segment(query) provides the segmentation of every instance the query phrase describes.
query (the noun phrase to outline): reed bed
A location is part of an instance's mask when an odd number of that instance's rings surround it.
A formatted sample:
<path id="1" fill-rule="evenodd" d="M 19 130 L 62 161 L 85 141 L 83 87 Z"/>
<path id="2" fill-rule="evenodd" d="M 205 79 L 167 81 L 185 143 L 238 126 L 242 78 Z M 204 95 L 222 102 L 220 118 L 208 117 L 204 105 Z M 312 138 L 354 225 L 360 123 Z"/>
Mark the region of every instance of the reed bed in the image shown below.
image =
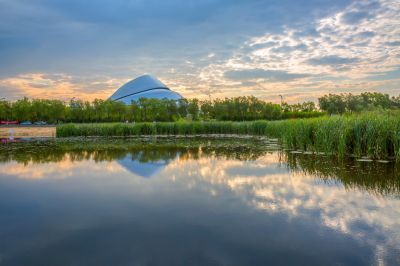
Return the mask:
<path id="1" fill-rule="evenodd" d="M 367 114 L 343 116 L 324 117 L 308 119 L 299 119 L 276 121 L 230 122 L 217 121 L 213 122 L 175 122 L 141 123 L 130 124 L 122 123 L 92 124 L 68 124 L 57 126 L 56 137 L 97 136 L 111 137 L 118 136 L 169 135 L 195 135 L 228 134 L 264 136 L 275 138 L 279 138 L 284 146 L 289 149 L 334 154 L 341 157 L 348 155 L 359 157 L 365 156 L 376 159 L 393 159 L 400 160 L 400 116 L 396 114 L 385 113 L 381 114 L 367 113 Z"/>
<path id="2" fill-rule="evenodd" d="M 123 123 L 86 124 L 68 124 L 57 126 L 56 135 L 58 137 L 63 137 L 82 136 L 86 137 L 93 136 L 103 136 L 107 137 L 122 136 L 164 135 L 200 135 L 223 134 L 252 135 L 266 135 L 266 133 L 270 128 L 268 123 L 264 121 L 250 122 L 224 122 L 168 122 L 146 123 L 137 123 L 133 124 Z M 268 135 L 272 135 L 271 131 Z"/>

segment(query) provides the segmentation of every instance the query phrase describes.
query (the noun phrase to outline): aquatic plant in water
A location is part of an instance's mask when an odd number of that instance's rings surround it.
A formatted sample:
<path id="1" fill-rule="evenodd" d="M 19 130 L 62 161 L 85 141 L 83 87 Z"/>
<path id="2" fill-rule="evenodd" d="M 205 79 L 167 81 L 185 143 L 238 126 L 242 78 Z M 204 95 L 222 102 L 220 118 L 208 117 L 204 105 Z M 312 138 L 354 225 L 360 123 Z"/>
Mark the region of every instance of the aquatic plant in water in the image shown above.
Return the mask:
<path id="1" fill-rule="evenodd" d="M 366 113 L 358 115 L 324 117 L 308 119 L 300 119 L 273 121 L 229 122 L 224 121 L 206 122 L 170 122 L 136 123 L 132 124 L 124 123 L 80 124 L 67 124 L 58 126 L 56 132 L 57 137 L 71 137 L 75 136 L 88 137 L 93 136 L 112 137 L 117 136 L 121 137 L 151 135 L 210 135 L 214 134 L 221 135 L 228 134 L 266 136 L 272 138 L 279 138 L 284 146 L 290 149 L 317 152 L 332 153 L 342 157 L 348 155 L 354 155 L 358 157 L 365 156 L 376 159 L 382 159 L 391 158 L 400 159 L 400 116 L 388 113 Z"/>

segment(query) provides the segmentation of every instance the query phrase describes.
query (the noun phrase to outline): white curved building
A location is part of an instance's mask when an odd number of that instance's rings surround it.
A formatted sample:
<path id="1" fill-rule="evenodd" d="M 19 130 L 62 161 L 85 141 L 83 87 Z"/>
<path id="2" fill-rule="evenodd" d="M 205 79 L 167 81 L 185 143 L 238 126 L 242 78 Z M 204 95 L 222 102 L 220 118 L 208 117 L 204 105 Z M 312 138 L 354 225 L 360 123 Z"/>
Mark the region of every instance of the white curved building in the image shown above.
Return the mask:
<path id="1" fill-rule="evenodd" d="M 178 100 L 183 98 L 181 95 L 171 90 L 165 85 L 160 81 L 154 77 L 150 75 L 143 75 L 127 83 L 118 89 L 109 99 L 115 101 L 120 101 L 130 105 L 132 101 L 137 101 L 141 98 L 151 98 L 162 99 L 164 98 L 172 100 Z"/>

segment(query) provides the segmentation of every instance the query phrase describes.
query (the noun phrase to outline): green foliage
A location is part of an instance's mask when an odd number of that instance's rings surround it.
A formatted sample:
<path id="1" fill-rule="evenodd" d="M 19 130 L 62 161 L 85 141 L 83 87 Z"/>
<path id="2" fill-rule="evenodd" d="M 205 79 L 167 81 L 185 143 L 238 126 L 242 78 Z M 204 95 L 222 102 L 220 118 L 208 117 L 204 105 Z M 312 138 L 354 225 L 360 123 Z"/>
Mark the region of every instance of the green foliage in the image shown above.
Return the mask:
<path id="1" fill-rule="evenodd" d="M 45 121 L 51 123 L 69 122 L 82 123 L 123 122 L 127 121 L 144 122 L 169 122 L 182 120 L 191 121 L 208 121 L 212 120 L 231 121 L 251 121 L 264 119 L 269 120 L 274 120 L 290 118 L 304 118 L 311 117 L 322 116 L 326 113 L 316 111 L 314 105 L 310 103 L 299 104 L 291 106 L 286 104 L 287 110 L 283 111 L 280 105 L 266 102 L 252 96 L 250 97 L 244 97 L 226 98 L 222 100 L 206 101 L 208 100 L 200 101 L 197 99 L 182 99 L 178 101 L 165 99 L 140 98 L 138 101 L 133 101 L 130 105 L 126 105 L 120 102 L 96 99 L 91 102 L 73 99 L 67 104 L 61 101 L 36 99 L 31 100 L 24 98 L 13 103 L 5 101 L 0 101 L 0 120 L 6 120 L 33 121 Z"/>
<path id="2" fill-rule="evenodd" d="M 340 157 L 350 154 L 357 156 L 366 156 L 378 159 L 393 157 L 400 160 L 400 117 L 398 112 L 387 112 L 385 113 L 367 113 L 360 115 L 339 116 L 275 121 L 252 121 L 248 122 L 218 121 L 169 122 L 135 123 L 78 124 L 67 124 L 58 126 L 56 132 L 57 137 L 85 136 L 101 136 L 110 137 L 119 136 L 123 137 L 145 135 L 187 135 L 210 134 L 230 134 L 266 136 L 274 138 L 280 138 L 282 142 L 287 148 L 315 152 L 320 152 L 336 154 Z"/>
<path id="3" fill-rule="evenodd" d="M 62 101 L 56 100 L 37 99 L 31 100 L 27 98 L 23 98 L 13 103 L 5 101 L 0 101 L 0 119 L 3 120 L 35 121 L 46 121 L 51 123 L 55 123 L 59 121 L 64 121 L 66 117 L 65 115 L 66 107 Z"/>
<path id="4" fill-rule="evenodd" d="M 370 111 L 381 109 L 396 109 L 400 108 L 400 96 L 390 98 L 388 94 L 384 94 L 375 92 L 365 92 L 359 95 L 347 94 L 342 94 L 338 95 L 332 94 L 326 95 L 318 99 L 319 103 L 320 109 L 330 114 L 342 114 L 346 112 L 355 113 L 353 112 Z"/>
<path id="5" fill-rule="evenodd" d="M 24 98 L 15 102 L 0 101 L 0 120 L 39 121 L 45 121 L 51 123 L 96 123 L 133 121 L 138 122 L 151 122 L 200 121 L 241 121 L 274 120 L 321 117 L 327 114 L 339 114 L 396 109 L 400 109 L 400 96 L 390 98 L 387 94 L 365 92 L 359 95 L 345 94 L 336 95 L 330 94 L 319 98 L 319 105 L 321 110 L 318 110 L 313 102 L 307 102 L 290 105 L 283 102 L 281 105 L 263 101 L 253 96 L 245 96 L 212 100 L 185 99 L 177 100 L 142 98 L 127 105 L 120 102 L 96 99 L 91 102 L 72 99 L 68 104 L 58 100 L 30 99 Z"/>
<path id="6" fill-rule="evenodd" d="M 283 159 L 288 165 L 292 171 L 317 176 L 327 181 L 339 182 L 349 189 L 363 189 L 379 195 L 392 195 L 397 196 L 400 192 L 400 163 L 387 164 L 378 162 L 373 162 L 365 163 L 357 161 L 355 158 L 346 158 L 346 160 L 331 156 L 305 155 L 298 154 L 284 153 Z"/>
<path id="7" fill-rule="evenodd" d="M 348 154 L 352 154 L 358 157 L 365 156 L 378 159 L 393 157 L 400 159 L 400 115 L 369 113 L 360 115 L 353 115 L 338 117 L 328 117 L 312 119 L 287 120 L 282 122 L 286 125 L 281 137 L 289 148 L 318 152 L 333 153 L 342 157 Z"/>

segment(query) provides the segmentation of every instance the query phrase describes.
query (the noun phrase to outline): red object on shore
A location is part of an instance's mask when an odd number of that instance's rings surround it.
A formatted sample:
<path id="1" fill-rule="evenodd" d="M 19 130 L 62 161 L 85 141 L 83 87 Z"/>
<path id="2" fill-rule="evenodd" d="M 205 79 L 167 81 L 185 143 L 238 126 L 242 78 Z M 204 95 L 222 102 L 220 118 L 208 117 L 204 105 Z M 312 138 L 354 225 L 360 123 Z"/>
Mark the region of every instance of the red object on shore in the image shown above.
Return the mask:
<path id="1" fill-rule="evenodd" d="M 2 120 L 1 122 L 0 120 L 0 124 L 3 125 L 12 125 L 19 124 L 19 121 L 6 121 Z"/>

